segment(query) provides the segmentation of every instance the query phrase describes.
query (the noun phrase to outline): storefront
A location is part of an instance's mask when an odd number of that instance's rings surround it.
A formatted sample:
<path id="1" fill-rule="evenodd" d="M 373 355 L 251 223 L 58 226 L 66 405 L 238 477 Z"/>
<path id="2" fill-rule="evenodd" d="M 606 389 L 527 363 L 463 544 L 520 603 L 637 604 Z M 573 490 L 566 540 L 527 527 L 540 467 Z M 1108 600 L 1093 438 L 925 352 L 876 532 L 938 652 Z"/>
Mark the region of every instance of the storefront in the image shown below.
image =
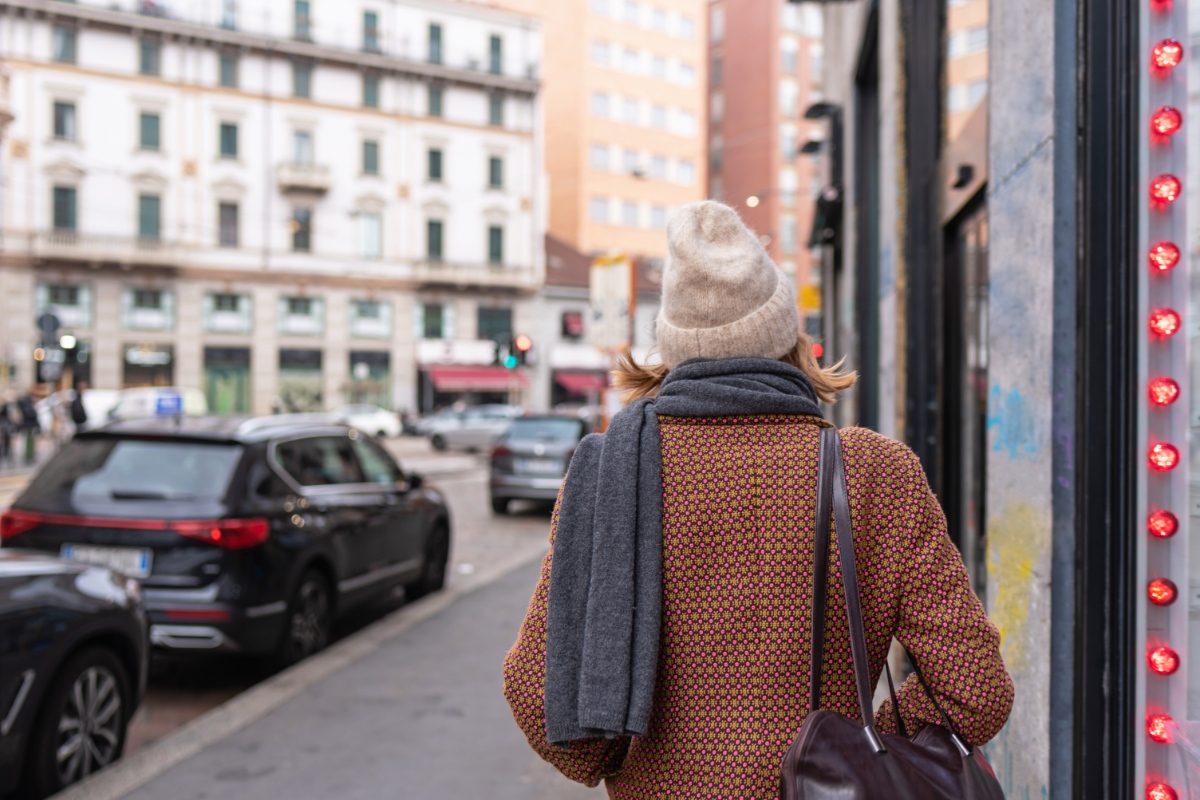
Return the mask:
<path id="1" fill-rule="evenodd" d="M 224 347 L 205 347 L 204 352 L 204 370 L 205 392 L 210 413 L 222 415 L 249 414 L 251 401 L 250 366 L 250 352 L 249 348 Z"/>
<path id="2" fill-rule="evenodd" d="M 837 256 L 823 247 L 827 353 L 848 359 L 863 375 L 854 397 L 835 412 L 842 423 L 863 423 L 906 441 L 920 457 L 948 516 L 950 531 L 1000 633 L 1018 695 L 1008 726 L 986 750 L 1009 797 L 1175 800 L 1200 796 L 1200 532 L 1200 484 L 1189 475 L 1200 422 L 1200 357 L 1191 345 L 1200 330 L 1190 316 L 1200 312 L 1198 249 L 1200 74 L 1200 0 L 945 0 L 935 14 L 920 0 L 826 3 L 827 100 L 844 123 L 843 136 L 825 149 L 827 180 L 832 162 L 844 154 L 847 174 L 833 189 L 845 200 Z"/>
<path id="3" fill-rule="evenodd" d="M 349 358 L 349 390 L 347 394 L 349 402 L 355 404 L 369 404 L 388 409 L 392 408 L 392 394 L 390 360 L 390 354 L 386 351 L 351 351 Z"/>
<path id="4" fill-rule="evenodd" d="M 421 340 L 417 347 L 417 410 L 423 414 L 458 403 L 473 405 L 494 403 L 519 405 L 523 403 L 529 384 L 526 368 L 519 366 L 510 368 L 497 363 L 497 344 L 490 340 Z"/>
<path id="5" fill-rule="evenodd" d="M 174 349 L 172 345 L 158 344 L 127 344 L 123 351 L 124 356 L 122 384 L 124 388 L 167 386 L 174 386 Z"/>
<path id="6" fill-rule="evenodd" d="M 278 409 L 286 413 L 315 412 L 323 410 L 322 350 L 313 349 L 292 349 L 286 348 L 279 351 L 279 394 Z"/>

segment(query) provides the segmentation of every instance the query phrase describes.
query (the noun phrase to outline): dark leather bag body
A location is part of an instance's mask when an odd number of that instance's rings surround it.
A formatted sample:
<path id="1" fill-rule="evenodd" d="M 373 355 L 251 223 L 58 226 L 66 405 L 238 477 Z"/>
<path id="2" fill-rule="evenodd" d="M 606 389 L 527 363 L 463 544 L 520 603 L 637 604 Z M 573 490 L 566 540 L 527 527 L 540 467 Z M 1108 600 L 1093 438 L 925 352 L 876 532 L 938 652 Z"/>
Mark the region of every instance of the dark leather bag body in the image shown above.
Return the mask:
<path id="1" fill-rule="evenodd" d="M 849 504 L 839 438 L 835 428 L 822 429 L 818 483 L 811 650 L 810 711 L 782 762 L 780 800 L 850 800 L 887 798 L 891 800 L 1004 800 L 1003 791 L 981 751 L 966 744 L 930 691 L 915 660 L 913 664 L 921 684 L 940 712 L 945 726 L 927 726 L 910 739 L 897 715 L 899 735 L 879 735 L 875 729 L 870 676 L 854 557 Z M 835 520 L 861 721 L 820 708 L 820 699 L 831 517 Z M 894 709 L 898 709 L 889 673 Z"/>

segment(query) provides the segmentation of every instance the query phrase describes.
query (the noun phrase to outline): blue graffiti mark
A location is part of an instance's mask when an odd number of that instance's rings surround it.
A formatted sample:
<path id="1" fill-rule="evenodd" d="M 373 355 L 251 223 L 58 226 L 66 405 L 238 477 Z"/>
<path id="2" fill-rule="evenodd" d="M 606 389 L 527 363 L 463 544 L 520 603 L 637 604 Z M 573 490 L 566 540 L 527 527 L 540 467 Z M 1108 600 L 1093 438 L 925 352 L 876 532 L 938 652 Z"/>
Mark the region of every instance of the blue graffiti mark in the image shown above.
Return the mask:
<path id="1" fill-rule="evenodd" d="M 987 428 L 995 433 L 992 450 L 996 452 L 1006 452 L 1010 459 L 1017 460 L 1023 457 L 1031 458 L 1037 454 L 1040 448 L 1038 432 L 1039 425 L 1027 401 L 1018 389 L 1012 387 L 1006 394 L 1000 386 L 994 385 L 990 392 Z"/>

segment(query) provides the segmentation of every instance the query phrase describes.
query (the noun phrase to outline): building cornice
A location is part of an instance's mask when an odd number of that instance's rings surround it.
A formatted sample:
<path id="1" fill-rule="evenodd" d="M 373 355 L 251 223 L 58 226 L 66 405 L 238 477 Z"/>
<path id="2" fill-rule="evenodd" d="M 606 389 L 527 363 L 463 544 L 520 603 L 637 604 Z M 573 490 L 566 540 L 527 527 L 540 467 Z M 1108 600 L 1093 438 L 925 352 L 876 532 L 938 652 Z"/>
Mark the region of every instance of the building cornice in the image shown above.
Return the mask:
<path id="1" fill-rule="evenodd" d="M 325 45 L 296 39 L 274 37 L 185 21 L 70 3 L 41 0 L 0 0 L 0 13 L 14 13 L 36 18 L 71 21 L 76 24 L 121 31 L 136 34 L 149 33 L 183 42 L 251 52 L 268 57 L 304 59 L 359 70 L 373 70 L 385 74 L 532 96 L 536 95 L 540 83 L 535 79 L 510 77 L 474 69 L 460 68 L 403 57 Z"/>

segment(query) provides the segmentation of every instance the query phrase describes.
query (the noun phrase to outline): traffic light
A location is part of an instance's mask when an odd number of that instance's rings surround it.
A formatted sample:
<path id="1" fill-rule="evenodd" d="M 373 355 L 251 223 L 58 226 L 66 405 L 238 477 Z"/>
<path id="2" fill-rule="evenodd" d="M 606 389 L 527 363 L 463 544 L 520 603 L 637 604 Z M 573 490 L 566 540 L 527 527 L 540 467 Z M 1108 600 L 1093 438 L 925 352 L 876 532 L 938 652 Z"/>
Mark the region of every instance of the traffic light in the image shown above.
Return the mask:
<path id="1" fill-rule="evenodd" d="M 513 347 L 510 352 L 514 353 L 519 364 L 524 366 L 528 361 L 528 357 L 533 345 L 532 340 L 527 336 L 522 334 L 517 336 L 513 339 Z"/>

